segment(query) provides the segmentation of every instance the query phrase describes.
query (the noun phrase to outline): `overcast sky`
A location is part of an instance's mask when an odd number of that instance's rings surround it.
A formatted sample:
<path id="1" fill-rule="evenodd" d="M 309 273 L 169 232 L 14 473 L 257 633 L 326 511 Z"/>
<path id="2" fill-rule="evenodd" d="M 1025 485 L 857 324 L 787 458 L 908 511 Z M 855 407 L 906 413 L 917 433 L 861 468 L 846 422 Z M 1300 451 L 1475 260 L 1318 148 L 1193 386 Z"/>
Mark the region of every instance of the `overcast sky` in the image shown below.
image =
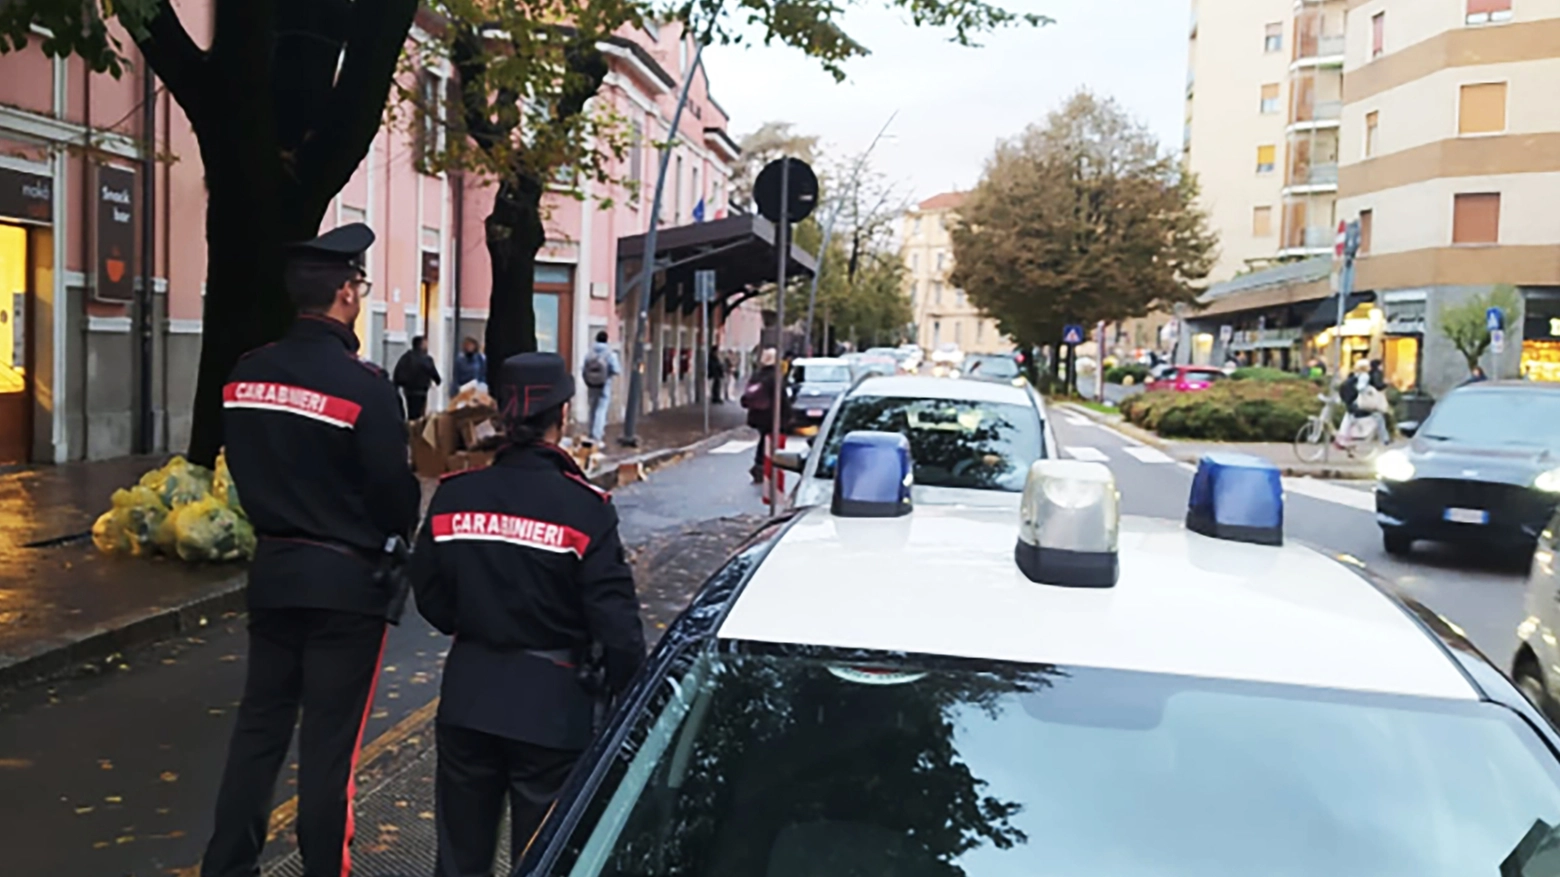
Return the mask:
<path id="1" fill-rule="evenodd" d="M 1021 0 L 1013 7 L 1042 12 L 1057 20 L 1045 28 L 1008 31 L 987 38 L 983 47 L 969 50 L 949 43 L 937 31 L 914 28 L 902 14 L 873 7 L 851 10 L 845 29 L 873 53 L 847 65 L 848 81 L 839 85 L 815 63 L 790 48 L 712 48 L 705 52 L 713 95 L 732 116 L 731 131 L 737 138 L 769 120 L 792 121 L 802 133 L 817 134 L 833 154 L 854 154 L 865 148 L 892 113 L 899 111 L 888 136 L 874 151 L 871 164 L 912 190 L 915 199 L 974 184 L 995 142 L 1041 119 L 1082 85 L 1117 99 L 1168 147 L 1179 148 L 1182 127 L 1189 7 L 1187 0 Z"/>

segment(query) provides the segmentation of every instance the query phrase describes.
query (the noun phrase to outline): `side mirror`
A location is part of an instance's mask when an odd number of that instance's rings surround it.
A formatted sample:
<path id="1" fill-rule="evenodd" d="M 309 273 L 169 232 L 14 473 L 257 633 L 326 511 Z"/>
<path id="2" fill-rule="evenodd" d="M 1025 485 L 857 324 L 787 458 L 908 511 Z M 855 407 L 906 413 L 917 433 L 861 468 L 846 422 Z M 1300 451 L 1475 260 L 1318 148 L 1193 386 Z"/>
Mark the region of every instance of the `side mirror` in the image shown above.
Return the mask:
<path id="1" fill-rule="evenodd" d="M 1398 432 L 1405 437 L 1411 438 L 1417 433 L 1421 425 L 1418 421 L 1402 421 L 1397 426 Z"/>
<path id="2" fill-rule="evenodd" d="M 773 455 L 772 461 L 774 466 L 779 469 L 797 473 L 801 473 L 805 468 L 807 457 L 805 452 L 794 450 L 781 450 Z"/>

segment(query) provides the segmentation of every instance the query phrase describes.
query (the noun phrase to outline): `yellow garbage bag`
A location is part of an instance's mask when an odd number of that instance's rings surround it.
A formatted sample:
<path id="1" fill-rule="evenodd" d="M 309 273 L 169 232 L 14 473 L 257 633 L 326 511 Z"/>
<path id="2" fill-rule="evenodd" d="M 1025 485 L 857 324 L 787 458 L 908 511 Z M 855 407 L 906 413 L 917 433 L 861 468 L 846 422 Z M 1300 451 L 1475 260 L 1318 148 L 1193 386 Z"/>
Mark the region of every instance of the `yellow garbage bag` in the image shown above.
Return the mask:
<path id="1" fill-rule="evenodd" d="M 212 470 L 189 463 L 183 456 L 175 456 L 161 468 L 145 473 L 138 484 L 157 492 L 165 506 L 171 509 L 197 500 L 209 493 L 212 485 Z"/>
<path id="2" fill-rule="evenodd" d="M 226 462 L 225 451 L 219 454 L 213 476 L 211 490 L 211 494 L 223 502 L 230 508 L 241 516 L 246 516 L 239 500 L 239 495 Z"/>
<path id="3" fill-rule="evenodd" d="M 122 553 L 138 556 L 152 553 L 157 546 L 157 535 L 169 516 L 169 510 L 157 493 L 149 487 L 139 486 L 116 490 L 111 498 L 111 508 L 97 519 L 92 529 L 92 537 L 95 547 L 106 553 Z"/>
<path id="4" fill-rule="evenodd" d="M 172 514 L 176 536 L 176 555 L 185 562 L 223 562 L 252 558 L 256 543 L 255 534 L 250 524 L 218 498 L 209 494 L 200 499 L 177 508 Z"/>

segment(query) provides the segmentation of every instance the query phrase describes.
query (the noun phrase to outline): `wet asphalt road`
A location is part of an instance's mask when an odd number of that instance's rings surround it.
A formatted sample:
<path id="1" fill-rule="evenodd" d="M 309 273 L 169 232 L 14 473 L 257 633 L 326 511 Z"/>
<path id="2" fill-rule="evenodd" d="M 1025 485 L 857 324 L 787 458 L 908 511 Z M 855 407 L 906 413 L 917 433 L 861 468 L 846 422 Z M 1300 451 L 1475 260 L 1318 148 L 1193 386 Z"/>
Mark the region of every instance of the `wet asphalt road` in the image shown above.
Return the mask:
<path id="1" fill-rule="evenodd" d="M 242 616 L 214 618 L 200 636 L 157 645 L 124 657 L 99 675 L 0 695 L 0 865 L 4 877 L 145 877 L 163 874 L 193 875 L 211 826 L 210 814 L 244 674 L 246 642 Z M 703 520 L 763 512 L 758 492 L 745 477 L 752 446 L 733 445 L 742 452 L 704 455 L 652 474 L 646 482 L 622 488 L 616 495 L 625 543 L 634 546 Z M 393 630 L 387 644 L 384 670 L 365 736 L 365 756 L 381 754 L 388 769 L 399 746 L 415 750 L 437 691 L 438 670 L 448 643 L 410 610 L 404 624 Z M 280 780 L 275 799 L 284 811 L 295 790 L 294 756 Z M 267 858 L 286 852 L 286 839 L 271 843 Z"/>
<path id="2" fill-rule="evenodd" d="M 1346 554 L 1390 581 L 1463 629 L 1476 646 L 1498 664 L 1507 665 L 1516 647 L 1515 630 L 1522 617 L 1527 566 L 1525 560 L 1420 542 L 1413 557 L 1401 560 L 1386 555 L 1374 516 L 1369 482 L 1324 481 L 1286 478 L 1285 536 L 1337 554 Z M 1078 414 L 1055 409 L 1052 420 L 1060 441 L 1072 456 L 1106 462 L 1114 471 L 1122 494 L 1123 513 L 1182 519 L 1192 478 L 1192 469 Z"/>

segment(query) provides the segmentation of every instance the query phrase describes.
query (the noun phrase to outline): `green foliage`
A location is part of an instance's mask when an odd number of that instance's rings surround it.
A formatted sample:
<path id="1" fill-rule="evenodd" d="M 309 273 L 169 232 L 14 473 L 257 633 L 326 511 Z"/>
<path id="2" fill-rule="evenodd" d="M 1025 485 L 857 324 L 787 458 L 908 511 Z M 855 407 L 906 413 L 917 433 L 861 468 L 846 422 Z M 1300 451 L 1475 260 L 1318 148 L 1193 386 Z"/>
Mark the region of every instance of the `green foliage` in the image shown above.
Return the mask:
<path id="1" fill-rule="evenodd" d="M 1056 343 L 1064 324 L 1123 320 L 1196 298 L 1210 269 L 1216 241 L 1196 203 L 1197 189 L 1194 179 L 1182 171 L 1178 157 L 1162 152 L 1154 137 L 1114 102 L 1082 91 L 1046 121 L 999 145 L 976 189 L 970 195 L 952 232 L 956 267 L 950 282 L 969 291 L 973 301 L 1023 346 Z"/>
<path id="2" fill-rule="evenodd" d="M 1486 321 L 1486 311 L 1492 307 L 1499 307 L 1504 315 L 1506 325 L 1510 326 L 1517 318 L 1521 309 L 1521 300 L 1514 287 L 1502 284 L 1488 293 L 1474 296 L 1461 304 L 1443 309 L 1440 315 L 1441 331 L 1464 357 L 1470 373 L 1491 344 L 1491 338 Z"/>
<path id="3" fill-rule="evenodd" d="M 134 36 L 143 33 L 145 23 L 155 15 L 160 5 L 160 0 L 12 0 L 0 4 L 0 54 L 23 50 L 37 40 L 44 55 L 51 57 L 80 57 L 92 71 L 120 77 L 129 64 L 119 40 L 108 29 L 106 20 L 115 16 Z M 47 35 L 34 32 L 35 27 L 47 30 Z"/>
<path id="4" fill-rule="evenodd" d="M 1319 411 L 1321 406 L 1314 385 L 1304 381 L 1248 381 L 1219 382 L 1204 390 L 1185 393 L 1158 391 L 1130 397 L 1122 402 L 1120 410 L 1128 421 L 1166 437 L 1235 442 L 1286 442 L 1292 440 L 1307 418 Z"/>
<path id="5" fill-rule="evenodd" d="M 1122 384 L 1125 378 L 1130 376 L 1135 384 L 1142 384 L 1150 376 L 1150 370 L 1148 366 L 1138 363 L 1127 363 L 1110 367 L 1105 374 L 1105 380 L 1109 383 Z"/>
<path id="6" fill-rule="evenodd" d="M 1251 366 L 1236 369 L 1231 375 L 1234 380 L 1264 381 L 1268 382 L 1279 381 L 1296 381 L 1302 379 L 1294 373 L 1280 369 L 1258 366 Z"/>

